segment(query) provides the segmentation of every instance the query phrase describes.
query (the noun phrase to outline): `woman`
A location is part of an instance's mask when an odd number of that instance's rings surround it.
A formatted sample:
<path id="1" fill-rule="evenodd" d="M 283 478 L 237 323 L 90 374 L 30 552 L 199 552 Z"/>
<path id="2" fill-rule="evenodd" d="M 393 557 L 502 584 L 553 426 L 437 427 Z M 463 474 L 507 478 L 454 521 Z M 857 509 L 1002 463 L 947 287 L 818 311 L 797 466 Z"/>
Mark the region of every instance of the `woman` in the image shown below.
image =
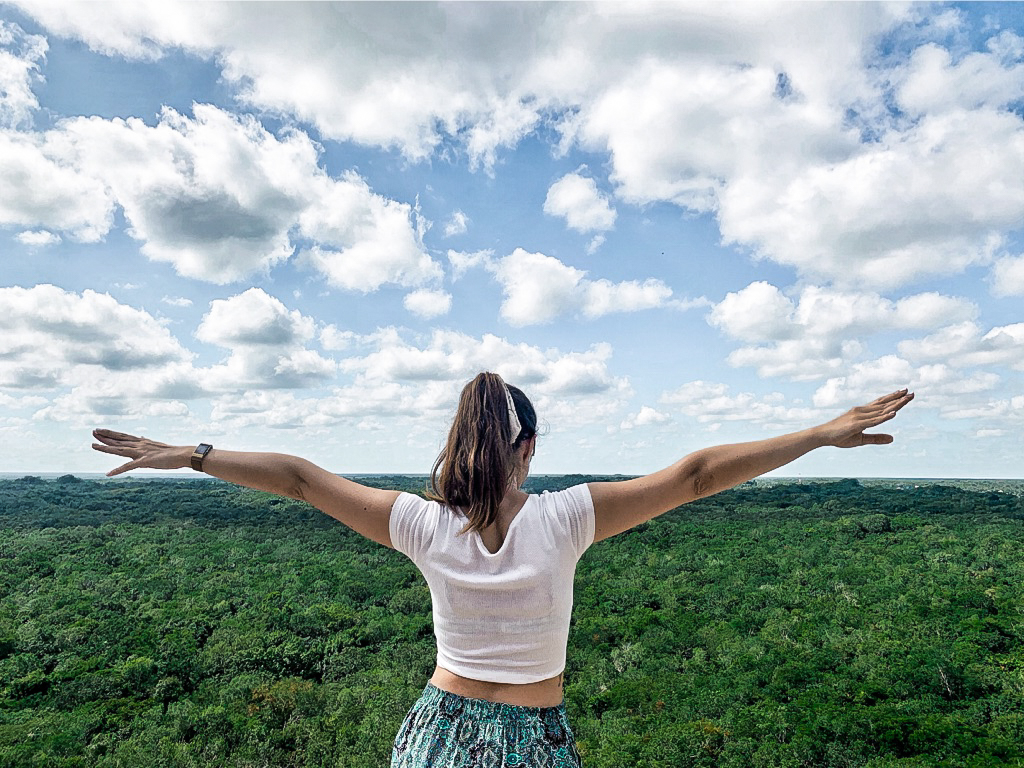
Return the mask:
<path id="1" fill-rule="evenodd" d="M 463 389 L 454 422 L 431 476 L 431 499 L 363 486 L 293 456 L 172 446 L 108 430 L 95 430 L 93 449 L 131 459 L 108 475 L 141 468 L 172 469 L 191 467 L 234 483 L 306 501 L 370 539 L 406 554 L 419 567 L 430 587 L 438 652 L 435 672 L 405 720 L 394 743 L 392 767 L 449 766 L 581 766 L 565 712 L 562 683 L 576 563 L 590 544 L 634 527 L 680 505 L 716 493 L 784 465 L 822 446 L 850 447 L 893 442 L 891 436 L 864 432 L 890 419 L 914 397 L 903 389 L 816 427 L 770 439 L 703 449 L 654 474 L 626 481 L 586 483 L 554 494 L 528 495 L 521 491 L 537 444 L 536 410 L 519 388 L 506 385 L 496 373 L 481 373 Z"/>

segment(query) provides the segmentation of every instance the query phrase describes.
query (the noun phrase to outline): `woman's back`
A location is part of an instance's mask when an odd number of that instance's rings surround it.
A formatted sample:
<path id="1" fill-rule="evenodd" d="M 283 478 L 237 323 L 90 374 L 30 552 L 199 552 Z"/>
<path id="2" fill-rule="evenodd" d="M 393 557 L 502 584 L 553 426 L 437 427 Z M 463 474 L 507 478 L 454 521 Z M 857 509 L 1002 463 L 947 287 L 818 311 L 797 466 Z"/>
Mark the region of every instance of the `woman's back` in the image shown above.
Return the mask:
<path id="1" fill-rule="evenodd" d="M 557 492 L 528 497 L 509 524 L 502 543 L 493 553 L 485 544 L 480 531 L 464 532 L 467 516 L 440 503 L 402 493 L 393 506 L 390 525 L 393 546 L 411 558 L 424 575 L 431 591 L 438 666 L 471 680 L 521 684 L 538 682 L 557 676 L 564 668 L 576 563 L 594 539 L 594 508 L 587 486 L 583 485 Z"/>

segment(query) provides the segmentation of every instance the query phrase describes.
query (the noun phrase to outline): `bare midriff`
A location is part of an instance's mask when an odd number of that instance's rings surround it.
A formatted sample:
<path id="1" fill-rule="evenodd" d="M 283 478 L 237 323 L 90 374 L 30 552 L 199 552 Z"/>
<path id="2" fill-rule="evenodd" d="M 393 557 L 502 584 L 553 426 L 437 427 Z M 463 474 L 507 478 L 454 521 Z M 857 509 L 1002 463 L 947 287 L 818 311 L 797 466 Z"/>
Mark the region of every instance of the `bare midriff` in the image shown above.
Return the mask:
<path id="1" fill-rule="evenodd" d="M 469 698 L 483 699 L 517 706 L 540 707 L 551 707 L 560 705 L 564 700 L 563 685 L 563 674 L 537 682 L 520 684 L 488 682 L 467 678 L 437 666 L 429 682 L 437 688 Z"/>

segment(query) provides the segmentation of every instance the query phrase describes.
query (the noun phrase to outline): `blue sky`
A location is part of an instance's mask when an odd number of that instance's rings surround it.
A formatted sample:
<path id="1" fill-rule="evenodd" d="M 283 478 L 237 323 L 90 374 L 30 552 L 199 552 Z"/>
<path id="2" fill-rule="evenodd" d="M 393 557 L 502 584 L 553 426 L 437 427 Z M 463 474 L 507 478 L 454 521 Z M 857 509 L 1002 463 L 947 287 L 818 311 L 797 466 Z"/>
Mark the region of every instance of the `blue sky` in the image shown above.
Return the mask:
<path id="1" fill-rule="evenodd" d="M 809 476 L 1022 477 L 1024 415 L 1024 15 L 1021 4 L 643 4 L 0 3 L 0 429 L 10 446 L 0 472 L 106 471 L 110 461 L 89 451 L 89 429 L 103 425 L 172 442 L 299 453 L 339 472 L 427 472 L 440 445 L 461 386 L 480 369 L 497 370 L 533 397 L 546 428 L 534 466 L 537 473 L 653 471 L 707 444 L 755 439 L 812 425 L 885 392 L 908 385 L 919 398 L 891 427 L 897 442 L 886 448 L 818 451 L 782 473 Z"/>

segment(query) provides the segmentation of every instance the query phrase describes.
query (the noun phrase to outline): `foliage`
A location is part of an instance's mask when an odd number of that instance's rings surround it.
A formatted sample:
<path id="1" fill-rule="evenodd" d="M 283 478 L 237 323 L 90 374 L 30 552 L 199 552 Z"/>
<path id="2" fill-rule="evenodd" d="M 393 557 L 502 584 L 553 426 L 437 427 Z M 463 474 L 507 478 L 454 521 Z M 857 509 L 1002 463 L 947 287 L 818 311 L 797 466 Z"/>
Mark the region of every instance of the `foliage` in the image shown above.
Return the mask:
<path id="1" fill-rule="evenodd" d="M 1024 506 L 1019 495 L 936 486 L 897 489 L 842 483 L 744 487 L 682 508 L 592 548 L 579 564 L 566 681 L 567 706 L 587 768 L 710 766 L 888 768 L 911 766 L 1019 766 L 1024 764 L 1024 548 L 1020 547 Z M 429 592 L 413 564 L 301 504 L 209 480 L 93 482 L 67 476 L 51 481 L 34 478 L 0 482 L 0 766 L 384 766 L 392 737 L 434 667 Z M 422 490 L 424 478 L 359 478 L 384 487 Z M 590 478 L 536 478 L 534 487 L 560 488 Z"/>

